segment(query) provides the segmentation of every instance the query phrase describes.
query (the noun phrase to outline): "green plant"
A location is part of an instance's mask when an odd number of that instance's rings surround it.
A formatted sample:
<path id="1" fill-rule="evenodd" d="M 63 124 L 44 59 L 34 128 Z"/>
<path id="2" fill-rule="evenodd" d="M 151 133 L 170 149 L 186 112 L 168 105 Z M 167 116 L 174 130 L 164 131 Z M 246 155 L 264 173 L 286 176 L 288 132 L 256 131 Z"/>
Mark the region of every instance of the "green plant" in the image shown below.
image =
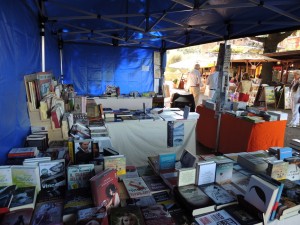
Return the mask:
<path id="1" fill-rule="evenodd" d="M 173 83 L 176 84 L 177 84 L 178 80 L 176 77 L 174 80 L 173 78 Z"/>

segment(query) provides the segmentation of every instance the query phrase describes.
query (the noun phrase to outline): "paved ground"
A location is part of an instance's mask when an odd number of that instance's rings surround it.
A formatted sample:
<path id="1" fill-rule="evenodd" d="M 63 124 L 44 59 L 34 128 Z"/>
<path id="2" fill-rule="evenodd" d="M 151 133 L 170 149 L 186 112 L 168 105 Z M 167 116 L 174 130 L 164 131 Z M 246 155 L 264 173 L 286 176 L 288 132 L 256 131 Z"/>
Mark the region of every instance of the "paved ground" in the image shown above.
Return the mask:
<path id="1" fill-rule="evenodd" d="M 290 141 L 295 138 L 300 139 L 300 127 L 294 128 L 292 128 L 286 127 L 285 134 L 285 141 L 284 145 L 287 146 L 289 146 Z M 197 143 L 197 154 L 200 154 L 211 153 L 212 149 L 209 149 L 203 146 L 199 143 Z M 280 111 L 288 113 L 288 117 L 290 120 L 291 116 L 291 110 L 278 109 L 274 109 L 268 108 L 272 110 Z M 186 91 L 181 89 L 171 89 L 170 92 L 172 97 L 172 93 L 178 92 L 179 93 L 186 93 Z M 206 98 L 202 93 L 200 99 L 204 99 Z M 271 130 L 270 132 L 272 132 Z"/>

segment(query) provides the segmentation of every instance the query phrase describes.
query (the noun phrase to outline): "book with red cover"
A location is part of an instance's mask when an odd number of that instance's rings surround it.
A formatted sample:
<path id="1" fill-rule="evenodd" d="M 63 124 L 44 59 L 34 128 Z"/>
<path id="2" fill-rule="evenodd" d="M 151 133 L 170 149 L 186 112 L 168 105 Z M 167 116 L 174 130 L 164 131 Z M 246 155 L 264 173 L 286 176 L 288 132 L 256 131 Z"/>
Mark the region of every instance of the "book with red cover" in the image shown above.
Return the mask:
<path id="1" fill-rule="evenodd" d="M 120 200 L 118 186 L 118 180 L 117 176 L 116 171 L 115 169 L 107 169 L 97 174 L 90 179 L 91 188 L 93 199 L 94 205 L 97 206 L 104 206 L 108 209 L 111 207 L 118 207 L 120 204 Z"/>

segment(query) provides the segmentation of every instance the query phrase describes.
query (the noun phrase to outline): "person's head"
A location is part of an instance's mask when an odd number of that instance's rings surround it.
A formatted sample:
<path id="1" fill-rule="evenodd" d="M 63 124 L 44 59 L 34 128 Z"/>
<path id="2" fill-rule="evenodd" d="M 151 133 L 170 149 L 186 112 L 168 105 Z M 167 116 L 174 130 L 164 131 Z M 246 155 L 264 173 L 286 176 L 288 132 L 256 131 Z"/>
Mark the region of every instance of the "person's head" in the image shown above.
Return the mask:
<path id="1" fill-rule="evenodd" d="M 139 225 L 139 223 L 138 219 L 136 215 L 132 213 L 126 213 L 121 217 L 119 219 L 119 225 Z"/>
<path id="2" fill-rule="evenodd" d="M 200 70 L 200 64 L 198 63 L 196 63 L 194 67 L 194 69 L 199 70 Z"/>
<path id="3" fill-rule="evenodd" d="M 294 77 L 295 80 L 299 80 L 300 76 L 300 70 L 295 70 L 293 71 Z"/>
<path id="4" fill-rule="evenodd" d="M 106 191 L 106 195 L 111 198 L 112 198 L 115 193 L 116 193 L 117 189 L 115 185 L 113 184 L 111 184 L 107 186 Z"/>
<path id="5" fill-rule="evenodd" d="M 250 80 L 250 77 L 248 73 L 246 72 L 244 72 L 242 78 L 244 80 Z"/>
<path id="6" fill-rule="evenodd" d="M 81 148 L 85 151 L 88 151 L 89 146 L 90 142 L 80 142 L 79 144 Z"/>
<path id="7" fill-rule="evenodd" d="M 211 66 L 210 72 L 212 73 L 216 71 L 216 67 L 214 65 L 212 68 Z"/>

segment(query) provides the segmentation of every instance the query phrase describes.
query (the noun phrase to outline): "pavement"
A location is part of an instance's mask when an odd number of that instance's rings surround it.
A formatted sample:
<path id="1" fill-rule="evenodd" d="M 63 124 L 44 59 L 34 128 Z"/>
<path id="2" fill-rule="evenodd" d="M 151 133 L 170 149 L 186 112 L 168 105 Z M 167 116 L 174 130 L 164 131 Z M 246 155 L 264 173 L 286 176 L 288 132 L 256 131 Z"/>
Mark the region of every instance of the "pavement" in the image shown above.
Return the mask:
<path id="1" fill-rule="evenodd" d="M 285 133 L 284 146 L 289 146 L 290 141 L 293 139 L 300 139 L 300 126 L 295 128 L 286 127 Z M 211 153 L 212 149 L 209 149 L 203 146 L 199 143 L 197 143 L 197 154 L 200 153 L 204 154 L 207 153 Z M 269 106 L 268 110 L 281 111 L 287 113 L 288 113 L 288 118 L 287 125 L 291 117 L 291 109 L 284 109 L 270 108 Z M 170 88 L 170 95 L 171 97 L 173 93 L 185 94 L 189 94 L 188 93 L 186 90 L 182 89 L 176 89 Z M 202 94 L 204 93 L 201 93 L 200 96 L 200 101 L 198 102 L 202 102 L 202 99 L 206 99 L 207 97 Z M 168 106 L 168 99 L 165 105 L 167 108 Z"/>

